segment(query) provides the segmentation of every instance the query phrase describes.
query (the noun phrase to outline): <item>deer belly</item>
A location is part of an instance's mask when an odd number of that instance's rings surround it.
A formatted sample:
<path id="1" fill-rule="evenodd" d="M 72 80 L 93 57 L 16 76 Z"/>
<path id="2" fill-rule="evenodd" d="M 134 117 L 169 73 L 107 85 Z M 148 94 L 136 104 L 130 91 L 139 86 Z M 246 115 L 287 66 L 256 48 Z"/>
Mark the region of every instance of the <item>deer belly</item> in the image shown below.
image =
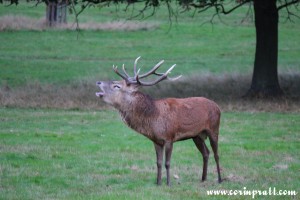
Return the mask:
<path id="1" fill-rule="evenodd" d="M 197 132 L 187 131 L 189 132 L 180 132 L 176 133 L 174 139 L 173 138 L 174 143 L 175 141 L 179 141 L 193 138 L 197 136 L 198 135 L 200 134 Z"/>

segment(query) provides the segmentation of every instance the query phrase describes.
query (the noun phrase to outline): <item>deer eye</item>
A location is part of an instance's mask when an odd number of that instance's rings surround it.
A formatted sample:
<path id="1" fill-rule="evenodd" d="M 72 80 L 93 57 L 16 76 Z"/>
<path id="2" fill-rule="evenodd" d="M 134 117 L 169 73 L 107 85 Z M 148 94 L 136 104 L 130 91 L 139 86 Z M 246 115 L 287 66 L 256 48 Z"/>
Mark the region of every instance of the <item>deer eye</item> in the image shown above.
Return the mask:
<path id="1" fill-rule="evenodd" d="M 113 85 L 113 88 L 115 89 L 119 89 L 122 88 L 118 85 Z"/>

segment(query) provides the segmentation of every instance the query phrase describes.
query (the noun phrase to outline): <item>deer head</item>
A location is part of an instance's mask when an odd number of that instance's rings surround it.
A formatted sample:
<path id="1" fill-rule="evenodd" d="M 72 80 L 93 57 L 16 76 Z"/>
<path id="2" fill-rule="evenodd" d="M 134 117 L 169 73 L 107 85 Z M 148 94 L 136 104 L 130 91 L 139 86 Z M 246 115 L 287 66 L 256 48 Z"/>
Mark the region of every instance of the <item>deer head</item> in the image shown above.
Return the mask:
<path id="1" fill-rule="evenodd" d="M 96 84 L 100 87 L 101 91 L 96 93 L 96 96 L 100 97 L 107 103 L 119 109 L 124 102 L 132 102 L 134 97 L 134 93 L 138 91 L 139 86 L 151 86 L 156 84 L 166 79 L 174 81 L 180 78 L 180 76 L 173 78 L 169 78 L 168 75 L 173 69 L 176 65 L 171 66 L 165 73 L 160 73 L 156 72 L 162 64 L 163 64 L 164 60 L 161 61 L 154 66 L 151 70 L 144 74 L 140 74 L 140 69 L 137 70 L 137 63 L 140 57 L 135 60 L 133 69 L 134 73 L 132 77 L 126 72 L 125 65 L 122 66 L 123 73 L 119 72 L 117 66 L 113 66 L 113 69 L 116 74 L 120 76 L 123 80 L 119 81 L 97 81 Z M 149 82 L 141 80 L 153 74 L 153 75 L 160 77 L 155 80 Z"/>

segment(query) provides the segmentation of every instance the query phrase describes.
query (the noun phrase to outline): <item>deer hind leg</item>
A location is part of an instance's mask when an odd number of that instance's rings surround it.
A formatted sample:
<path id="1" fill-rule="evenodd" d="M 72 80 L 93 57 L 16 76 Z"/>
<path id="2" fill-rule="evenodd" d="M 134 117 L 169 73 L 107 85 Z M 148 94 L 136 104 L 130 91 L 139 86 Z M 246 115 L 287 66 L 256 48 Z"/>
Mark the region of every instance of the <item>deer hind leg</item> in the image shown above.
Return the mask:
<path id="1" fill-rule="evenodd" d="M 157 185 L 161 185 L 161 173 L 162 169 L 163 153 L 163 148 L 164 150 L 163 146 L 159 145 L 154 143 L 155 148 L 156 152 L 157 164 Z"/>
<path id="2" fill-rule="evenodd" d="M 165 145 L 165 157 L 166 161 L 165 162 L 165 166 L 167 174 L 167 185 L 170 186 L 170 163 L 172 152 L 173 147 L 173 143 L 171 142 L 167 142 Z"/>
<path id="3" fill-rule="evenodd" d="M 214 153 L 215 163 L 216 161 L 218 176 L 218 182 L 221 183 L 222 181 L 220 171 L 219 161 L 218 148 L 218 139 L 213 137 L 211 136 L 213 135 L 209 135 L 209 138 L 212 149 Z"/>
<path id="4" fill-rule="evenodd" d="M 209 153 L 210 153 L 204 141 L 201 137 L 197 136 L 198 137 L 193 138 L 193 140 L 196 146 L 201 153 L 203 158 L 203 168 L 202 177 L 202 181 L 205 181 L 207 178 L 207 169 L 208 165 Z"/>

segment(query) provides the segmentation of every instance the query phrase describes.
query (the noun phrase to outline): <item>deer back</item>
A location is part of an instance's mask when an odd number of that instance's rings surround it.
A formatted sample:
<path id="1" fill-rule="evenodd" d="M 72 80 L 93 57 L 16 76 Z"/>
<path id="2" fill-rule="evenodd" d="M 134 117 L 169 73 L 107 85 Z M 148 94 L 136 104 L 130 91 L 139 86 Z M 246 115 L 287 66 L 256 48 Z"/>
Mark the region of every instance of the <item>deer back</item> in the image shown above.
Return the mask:
<path id="1" fill-rule="evenodd" d="M 155 135 L 162 135 L 164 140 L 178 141 L 179 140 L 191 138 L 197 135 L 202 132 L 209 131 L 213 132 L 217 131 L 219 126 L 220 120 L 220 110 L 216 103 L 212 101 L 205 98 L 199 97 L 193 97 L 189 98 L 185 98 L 181 99 L 175 98 L 170 98 L 159 100 L 155 102 L 159 114 L 157 118 L 153 120 L 153 126 Z"/>

